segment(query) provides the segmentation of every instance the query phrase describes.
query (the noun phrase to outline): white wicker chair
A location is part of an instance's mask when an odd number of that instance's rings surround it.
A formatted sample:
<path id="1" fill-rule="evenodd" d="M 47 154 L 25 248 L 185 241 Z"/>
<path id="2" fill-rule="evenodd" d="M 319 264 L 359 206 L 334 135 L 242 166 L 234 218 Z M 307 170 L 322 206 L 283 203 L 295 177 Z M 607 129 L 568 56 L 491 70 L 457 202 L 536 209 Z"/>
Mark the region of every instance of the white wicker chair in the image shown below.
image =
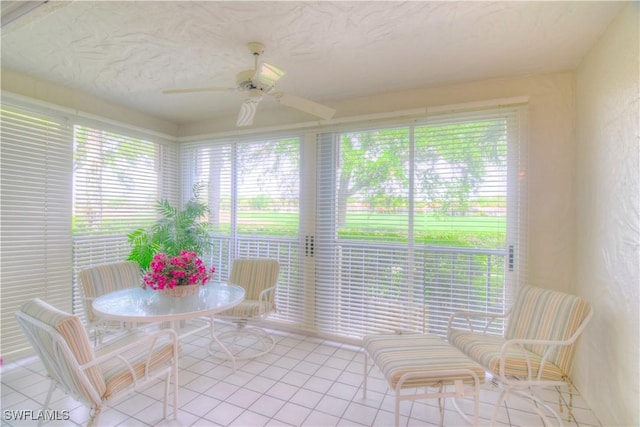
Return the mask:
<path id="1" fill-rule="evenodd" d="M 178 384 L 178 354 L 179 346 L 175 332 L 171 330 L 160 330 L 148 336 L 139 331 L 131 332 L 95 351 L 90 345 L 87 333 L 78 317 L 59 310 L 39 299 L 33 299 L 22 306 L 21 310 L 16 313 L 17 320 L 46 369 L 52 382 L 42 409 L 46 410 L 49 406 L 53 392 L 57 386 L 75 399 L 90 407 L 89 426 L 95 425 L 103 408 L 112 405 L 136 390 L 155 380 L 164 378 L 165 382 L 163 417 L 167 416 L 167 406 L 170 380 L 173 376 L 173 413 L 175 418 L 177 414 Z"/>
<path id="2" fill-rule="evenodd" d="M 535 393 L 544 388 L 561 386 L 565 385 L 569 387 L 569 421 L 572 417 L 571 364 L 576 342 L 593 315 L 592 307 L 589 303 L 576 296 L 546 289 L 524 286 L 520 290 L 514 305 L 508 314 L 500 315 L 484 313 L 461 312 L 453 314 L 449 320 L 448 341 L 482 366 L 497 380 L 503 388 L 495 407 L 492 420 L 494 426 L 499 408 L 510 393 L 524 397 L 532 404 L 532 408 L 549 426 L 548 413 L 552 414 L 558 423 L 563 424 L 560 416 Z M 508 321 L 504 337 L 486 333 L 494 320 L 506 317 Z M 484 325 L 481 330 L 474 330 L 474 325 Z M 489 319 L 485 322 L 478 320 L 482 318 Z"/>

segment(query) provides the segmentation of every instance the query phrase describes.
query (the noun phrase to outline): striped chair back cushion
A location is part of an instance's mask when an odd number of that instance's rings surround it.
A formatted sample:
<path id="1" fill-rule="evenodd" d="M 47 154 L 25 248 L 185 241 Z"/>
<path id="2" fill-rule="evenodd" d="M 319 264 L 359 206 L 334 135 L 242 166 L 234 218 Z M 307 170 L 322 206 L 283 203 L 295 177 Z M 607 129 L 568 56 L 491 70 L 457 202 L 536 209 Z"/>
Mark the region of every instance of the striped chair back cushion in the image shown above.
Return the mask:
<path id="1" fill-rule="evenodd" d="M 229 283 L 239 285 L 245 289 L 245 300 L 257 300 L 262 290 L 273 286 L 277 283 L 279 271 L 279 265 L 278 261 L 274 259 L 258 258 L 247 258 L 245 259 L 238 259 L 233 262 L 231 272 L 229 278 Z"/>
<path id="2" fill-rule="evenodd" d="M 141 286 L 142 280 L 142 273 L 138 264 L 134 261 L 125 261 L 98 265 L 85 269 L 79 273 L 79 278 L 85 298 L 95 298 L 114 291 L 134 287 Z M 86 315 L 90 321 L 95 321 L 98 317 L 94 314 L 90 301 L 85 305 Z"/>
<path id="3" fill-rule="evenodd" d="M 576 296 L 556 291 L 534 287 L 524 286 L 520 290 L 512 311 L 505 335 L 505 339 L 565 340 L 571 337 L 581 324 L 590 311 L 590 304 L 582 299 Z M 548 360 L 565 372 L 569 367 L 575 345 L 563 347 L 553 354 Z M 538 345 L 524 346 L 531 352 L 541 355 L 546 346 Z"/>
<path id="4" fill-rule="evenodd" d="M 30 330 L 32 343 L 42 357 L 49 374 L 58 382 L 69 388 L 73 394 L 92 405 L 97 404 L 95 396 L 90 393 L 87 385 L 83 384 L 78 366 L 93 361 L 95 357 L 86 332 L 79 317 L 63 312 L 37 298 L 24 304 L 21 309 L 23 313 L 53 328 L 66 343 L 76 361 L 77 365 L 55 350 L 55 343 L 53 337 L 43 328 L 31 323 L 27 326 Z M 95 366 L 85 370 L 86 376 L 95 393 L 102 396 L 106 390 L 106 383 L 99 367 Z"/>

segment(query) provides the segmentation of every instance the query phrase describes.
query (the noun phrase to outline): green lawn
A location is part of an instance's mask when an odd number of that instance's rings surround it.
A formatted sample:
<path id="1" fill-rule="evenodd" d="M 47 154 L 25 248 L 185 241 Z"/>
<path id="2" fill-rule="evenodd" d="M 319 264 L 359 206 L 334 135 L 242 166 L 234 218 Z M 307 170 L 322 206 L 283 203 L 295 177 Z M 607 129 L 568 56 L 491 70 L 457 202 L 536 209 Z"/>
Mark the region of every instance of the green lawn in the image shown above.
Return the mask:
<path id="1" fill-rule="evenodd" d="M 435 244 L 451 246 L 469 246 L 493 248 L 503 246 L 506 227 L 506 218 L 482 216 L 446 216 L 431 214 L 422 214 L 414 218 L 414 239 L 417 244 Z M 405 214 L 365 213 L 348 214 L 345 226 L 340 228 L 338 232 L 340 237 L 349 240 L 361 240 L 397 242 L 406 242 L 408 238 L 407 232 L 409 217 Z M 298 214 L 261 211 L 245 212 L 239 212 L 239 233 L 246 234 L 287 236 L 295 236 L 298 232 Z"/>
<path id="2" fill-rule="evenodd" d="M 423 214 L 414 217 L 414 226 L 416 231 L 420 230 L 427 231 L 431 230 L 446 231 L 456 231 L 473 232 L 494 231 L 505 230 L 506 218 L 483 216 L 455 216 L 455 217 L 432 214 Z M 369 214 L 348 214 L 345 228 L 367 229 L 380 228 L 388 230 L 406 230 L 408 225 L 409 220 L 408 215 L 400 214 L 382 214 L 373 213 Z"/>

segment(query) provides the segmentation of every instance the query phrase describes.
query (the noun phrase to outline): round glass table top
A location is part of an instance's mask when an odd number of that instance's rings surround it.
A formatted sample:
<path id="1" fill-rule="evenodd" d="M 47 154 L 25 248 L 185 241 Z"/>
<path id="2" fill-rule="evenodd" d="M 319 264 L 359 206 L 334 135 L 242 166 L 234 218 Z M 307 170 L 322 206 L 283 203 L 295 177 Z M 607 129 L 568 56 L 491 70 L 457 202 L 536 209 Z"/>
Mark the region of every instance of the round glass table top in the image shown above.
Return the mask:
<path id="1" fill-rule="evenodd" d="M 101 317 L 109 320 L 147 322 L 168 321 L 188 319 L 196 317 L 210 315 L 221 312 L 238 304 L 244 299 L 245 292 L 242 287 L 235 285 L 215 283 L 210 283 L 201 287 L 198 294 L 181 297 L 171 297 L 149 288 L 145 289 L 138 287 L 116 291 L 97 298 L 92 303 L 93 310 Z"/>

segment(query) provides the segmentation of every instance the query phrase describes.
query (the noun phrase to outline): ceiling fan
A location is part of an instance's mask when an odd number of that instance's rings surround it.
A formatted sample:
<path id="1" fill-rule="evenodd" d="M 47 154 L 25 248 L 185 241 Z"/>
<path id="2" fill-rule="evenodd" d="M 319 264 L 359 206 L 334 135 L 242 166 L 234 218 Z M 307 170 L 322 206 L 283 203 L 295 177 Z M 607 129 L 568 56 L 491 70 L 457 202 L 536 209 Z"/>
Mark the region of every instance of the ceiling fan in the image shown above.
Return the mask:
<path id="1" fill-rule="evenodd" d="M 233 91 L 246 92 L 248 96 L 241 106 L 236 125 L 241 126 L 248 126 L 252 124 L 258 104 L 266 95 L 285 105 L 324 119 L 331 119 L 335 113 L 334 109 L 297 96 L 275 91 L 275 84 L 286 73 L 277 67 L 267 63 L 259 63 L 259 57 L 264 51 L 264 45 L 258 42 L 250 42 L 247 46 L 254 58 L 254 69 L 239 72 L 236 77 L 236 87 L 212 87 L 162 90 L 162 93 L 167 94 L 215 91 Z"/>

